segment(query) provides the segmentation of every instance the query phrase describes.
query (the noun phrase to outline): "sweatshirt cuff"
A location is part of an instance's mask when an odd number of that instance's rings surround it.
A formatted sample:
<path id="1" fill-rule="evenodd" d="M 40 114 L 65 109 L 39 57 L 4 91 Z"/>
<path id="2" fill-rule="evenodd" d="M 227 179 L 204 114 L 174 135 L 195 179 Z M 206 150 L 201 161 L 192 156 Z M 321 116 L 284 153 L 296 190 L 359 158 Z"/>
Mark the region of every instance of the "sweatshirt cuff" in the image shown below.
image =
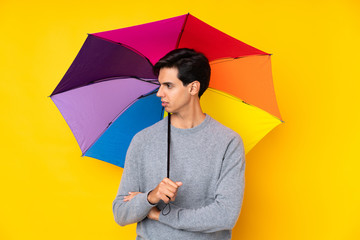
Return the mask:
<path id="1" fill-rule="evenodd" d="M 157 205 L 158 204 L 153 204 L 148 201 L 148 197 L 149 193 L 153 190 L 149 190 L 149 191 L 144 193 L 143 195 L 145 199 L 146 200 L 142 200 L 147 203 L 144 204 L 147 205 L 149 207 L 153 207 Z"/>

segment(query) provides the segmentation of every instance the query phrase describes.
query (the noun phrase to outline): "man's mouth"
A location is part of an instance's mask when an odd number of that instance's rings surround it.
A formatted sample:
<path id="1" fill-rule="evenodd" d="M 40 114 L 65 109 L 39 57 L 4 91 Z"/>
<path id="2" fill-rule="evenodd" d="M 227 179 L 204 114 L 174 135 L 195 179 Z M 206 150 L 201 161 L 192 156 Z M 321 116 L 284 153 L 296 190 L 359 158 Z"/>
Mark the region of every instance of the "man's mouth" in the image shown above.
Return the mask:
<path id="1" fill-rule="evenodd" d="M 165 107 L 168 105 L 168 102 L 166 102 L 162 101 L 162 106 Z"/>

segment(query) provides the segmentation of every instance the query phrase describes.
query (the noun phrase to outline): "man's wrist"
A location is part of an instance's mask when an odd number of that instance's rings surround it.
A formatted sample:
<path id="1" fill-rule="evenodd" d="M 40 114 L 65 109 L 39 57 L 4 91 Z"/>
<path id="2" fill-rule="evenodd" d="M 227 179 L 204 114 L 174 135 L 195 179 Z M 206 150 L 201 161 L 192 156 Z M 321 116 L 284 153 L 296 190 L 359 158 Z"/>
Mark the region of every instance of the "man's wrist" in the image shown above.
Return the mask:
<path id="1" fill-rule="evenodd" d="M 149 212 L 147 216 L 150 219 L 154 220 L 159 221 L 160 214 L 160 210 L 156 207 L 153 207 Z"/>

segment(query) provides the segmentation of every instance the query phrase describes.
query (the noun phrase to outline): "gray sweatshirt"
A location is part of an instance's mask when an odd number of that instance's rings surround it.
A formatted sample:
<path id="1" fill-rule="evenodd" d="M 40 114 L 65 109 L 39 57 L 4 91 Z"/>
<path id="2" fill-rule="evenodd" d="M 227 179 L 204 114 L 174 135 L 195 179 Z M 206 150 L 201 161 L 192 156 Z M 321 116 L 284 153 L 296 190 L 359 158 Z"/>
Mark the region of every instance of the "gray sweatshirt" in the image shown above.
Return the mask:
<path id="1" fill-rule="evenodd" d="M 116 222 L 122 226 L 137 222 L 137 239 L 171 240 L 182 239 L 208 240 L 215 239 L 223 240 L 231 239 L 231 231 L 237 221 L 241 208 L 244 190 L 244 178 L 245 164 L 243 144 L 239 134 L 219 123 L 207 114 L 205 120 L 196 127 L 188 129 L 181 129 L 171 126 L 171 148 L 170 179 L 174 181 L 180 181 L 184 184 L 179 188 L 176 199 L 165 208 L 166 204 L 161 200 L 156 206 L 161 210 L 159 221 L 151 220 L 146 217 L 153 205 L 148 202 L 147 194 L 159 184 L 162 179 L 166 177 L 167 171 L 167 117 L 152 126 L 147 128 L 135 135 L 129 147 L 126 158 L 125 165 L 118 193 L 113 203 L 113 211 Z M 124 202 L 123 198 L 130 192 L 141 192 L 128 202 Z"/>

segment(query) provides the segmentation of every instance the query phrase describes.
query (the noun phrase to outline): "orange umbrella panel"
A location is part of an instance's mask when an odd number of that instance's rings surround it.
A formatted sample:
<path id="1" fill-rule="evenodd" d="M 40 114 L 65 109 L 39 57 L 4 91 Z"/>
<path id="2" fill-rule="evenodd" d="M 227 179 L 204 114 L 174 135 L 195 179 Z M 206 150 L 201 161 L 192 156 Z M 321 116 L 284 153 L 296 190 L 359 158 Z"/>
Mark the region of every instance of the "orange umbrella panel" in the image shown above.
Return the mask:
<path id="1" fill-rule="evenodd" d="M 221 59 L 211 62 L 211 68 L 212 70 L 210 83 L 209 87 L 216 89 L 234 96 L 249 104 L 257 107 L 273 115 L 279 119 L 281 119 L 280 111 L 279 111 L 276 99 L 273 83 L 271 65 L 271 55 L 254 55 L 245 57 Z"/>

